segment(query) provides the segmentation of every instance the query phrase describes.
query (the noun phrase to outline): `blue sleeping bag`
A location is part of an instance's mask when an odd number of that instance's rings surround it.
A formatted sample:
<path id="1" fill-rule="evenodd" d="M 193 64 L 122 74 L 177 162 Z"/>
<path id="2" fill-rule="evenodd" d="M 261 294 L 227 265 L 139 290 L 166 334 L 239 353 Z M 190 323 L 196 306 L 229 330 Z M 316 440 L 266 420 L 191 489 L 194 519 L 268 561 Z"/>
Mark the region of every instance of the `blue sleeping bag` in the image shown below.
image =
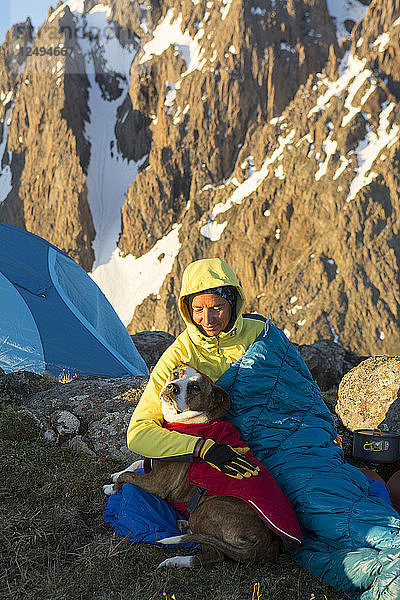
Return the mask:
<path id="1" fill-rule="evenodd" d="M 303 535 L 303 544 L 293 555 L 293 559 L 317 577 L 353 598 L 363 600 L 400 600 L 400 517 L 385 499 L 370 495 L 370 481 L 361 471 L 345 462 L 343 452 L 335 440 L 337 434 L 329 411 L 323 401 L 321 393 L 299 353 L 278 328 L 267 324 L 265 330 L 240 359 L 223 374 L 217 383 L 229 392 L 233 404 L 229 416 L 256 456 L 268 468 L 291 502 L 299 520 Z"/>

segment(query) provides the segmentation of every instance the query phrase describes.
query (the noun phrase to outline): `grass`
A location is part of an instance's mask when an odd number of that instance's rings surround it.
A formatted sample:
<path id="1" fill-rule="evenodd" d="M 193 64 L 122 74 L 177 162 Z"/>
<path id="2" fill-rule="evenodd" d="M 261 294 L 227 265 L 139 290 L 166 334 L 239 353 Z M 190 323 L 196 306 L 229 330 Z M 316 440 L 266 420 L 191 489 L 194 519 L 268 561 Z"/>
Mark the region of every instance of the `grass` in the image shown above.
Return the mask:
<path id="1" fill-rule="evenodd" d="M 9 406 L 0 415 L 0 471 L 2 480 L 0 510 L 0 597 L 12 600 L 274 600 L 342 600 L 342 595 L 318 581 L 283 555 L 273 564 L 252 566 L 240 565 L 230 561 L 211 569 L 187 570 L 166 569 L 157 571 L 156 566 L 167 557 L 177 554 L 177 550 L 166 550 L 142 544 L 132 544 L 117 538 L 103 520 L 102 513 L 106 500 L 101 486 L 108 482 L 110 473 L 122 467 L 117 463 L 78 455 L 70 450 L 63 450 L 44 440 L 35 422 L 26 415 L 22 416 Z"/>

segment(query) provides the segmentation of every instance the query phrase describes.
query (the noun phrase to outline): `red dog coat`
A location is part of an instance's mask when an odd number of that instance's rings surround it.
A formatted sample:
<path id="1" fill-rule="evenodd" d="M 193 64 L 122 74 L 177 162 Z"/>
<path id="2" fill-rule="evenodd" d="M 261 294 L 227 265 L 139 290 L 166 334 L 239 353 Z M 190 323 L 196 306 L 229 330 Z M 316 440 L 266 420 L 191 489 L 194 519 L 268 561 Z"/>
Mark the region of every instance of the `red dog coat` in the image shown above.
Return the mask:
<path id="1" fill-rule="evenodd" d="M 300 545 L 302 536 L 297 518 L 290 503 L 268 470 L 249 451 L 244 456 L 260 467 L 260 474 L 249 478 L 237 479 L 228 476 L 213 467 L 203 460 L 198 459 L 190 465 L 188 476 L 191 484 L 206 489 L 208 495 L 229 496 L 240 498 L 249 504 L 265 522 L 267 526 L 281 537 L 286 548 Z M 247 444 L 240 438 L 239 433 L 230 421 L 217 420 L 211 423 L 199 424 L 171 423 L 166 422 L 164 426 L 168 429 L 199 437 L 229 444 L 233 447 L 243 447 Z M 177 510 L 182 509 L 176 505 Z"/>

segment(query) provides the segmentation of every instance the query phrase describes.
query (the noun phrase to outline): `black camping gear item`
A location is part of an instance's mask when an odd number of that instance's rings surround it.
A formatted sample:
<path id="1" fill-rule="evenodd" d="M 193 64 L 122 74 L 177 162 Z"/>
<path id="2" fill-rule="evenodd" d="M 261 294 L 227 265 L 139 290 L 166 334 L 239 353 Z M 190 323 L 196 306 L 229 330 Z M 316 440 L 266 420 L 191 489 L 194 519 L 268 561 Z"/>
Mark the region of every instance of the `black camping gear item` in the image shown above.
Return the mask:
<path id="1" fill-rule="evenodd" d="M 359 459 L 369 461 L 375 463 L 390 463 L 394 462 L 400 458 L 400 433 L 388 432 L 384 432 L 379 429 L 371 430 L 367 429 L 354 430 L 353 439 L 353 457 Z"/>

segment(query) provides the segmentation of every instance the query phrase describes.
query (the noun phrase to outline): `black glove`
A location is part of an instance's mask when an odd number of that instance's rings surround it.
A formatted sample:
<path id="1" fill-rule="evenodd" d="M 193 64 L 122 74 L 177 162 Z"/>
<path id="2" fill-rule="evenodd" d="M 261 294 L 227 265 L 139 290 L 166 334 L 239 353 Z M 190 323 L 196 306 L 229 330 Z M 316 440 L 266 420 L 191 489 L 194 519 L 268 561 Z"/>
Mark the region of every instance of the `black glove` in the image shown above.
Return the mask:
<path id="1" fill-rule="evenodd" d="M 201 445 L 198 452 L 199 457 L 207 462 L 213 467 L 231 477 L 238 479 L 248 478 L 259 474 L 259 467 L 250 461 L 240 455 L 249 451 L 249 447 L 233 449 L 230 445 L 218 442 L 211 439 L 205 439 Z"/>

